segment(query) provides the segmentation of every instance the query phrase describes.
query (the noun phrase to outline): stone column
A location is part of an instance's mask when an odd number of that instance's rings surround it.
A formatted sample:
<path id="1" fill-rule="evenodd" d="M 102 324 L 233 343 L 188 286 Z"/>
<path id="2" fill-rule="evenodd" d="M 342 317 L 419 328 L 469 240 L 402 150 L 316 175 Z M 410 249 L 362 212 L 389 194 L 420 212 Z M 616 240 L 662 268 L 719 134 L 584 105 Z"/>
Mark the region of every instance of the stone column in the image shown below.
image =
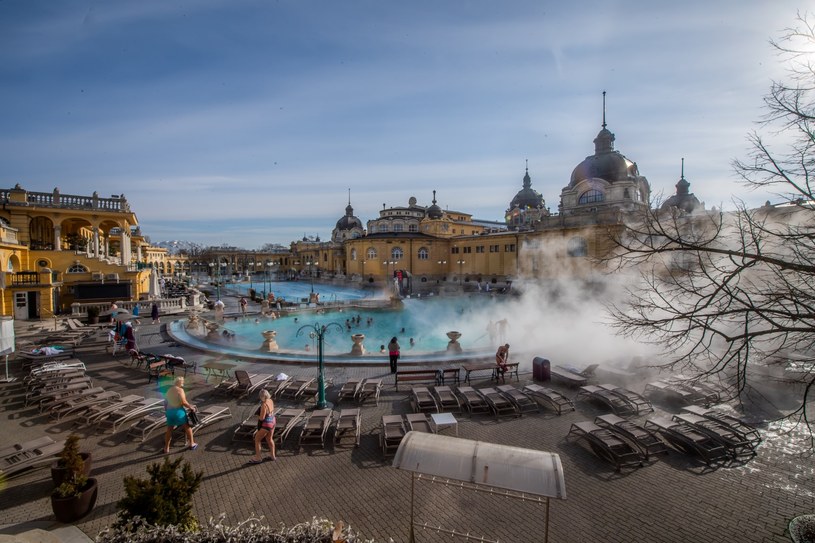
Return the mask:
<path id="1" fill-rule="evenodd" d="M 92 252 L 93 252 L 92 256 L 99 259 L 100 253 L 100 249 L 99 228 L 94 225 L 93 230 Z"/>

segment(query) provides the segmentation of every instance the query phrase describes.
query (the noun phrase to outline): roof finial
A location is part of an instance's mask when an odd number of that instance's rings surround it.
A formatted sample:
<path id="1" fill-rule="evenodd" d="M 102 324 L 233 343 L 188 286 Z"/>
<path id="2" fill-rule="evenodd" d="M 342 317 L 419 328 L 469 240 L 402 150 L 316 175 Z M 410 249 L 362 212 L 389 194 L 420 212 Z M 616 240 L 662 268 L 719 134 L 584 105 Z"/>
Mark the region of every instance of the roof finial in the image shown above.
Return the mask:
<path id="1" fill-rule="evenodd" d="M 528 159 L 525 159 L 526 166 L 525 168 L 527 174 L 528 172 Z"/>
<path id="2" fill-rule="evenodd" d="M 682 157 L 681 160 L 681 179 L 684 179 L 684 157 Z"/>
<path id="3" fill-rule="evenodd" d="M 603 97 L 603 117 L 602 128 L 606 128 L 607 124 L 606 123 L 606 92 L 605 89 L 602 93 Z"/>
<path id="4" fill-rule="evenodd" d="M 351 191 L 350 187 L 349 189 L 348 187 L 348 203 L 350 206 L 351 202 L 350 197 Z"/>
<path id="5" fill-rule="evenodd" d="M 433 195 L 432 204 L 436 205 L 436 190 L 433 190 Z"/>

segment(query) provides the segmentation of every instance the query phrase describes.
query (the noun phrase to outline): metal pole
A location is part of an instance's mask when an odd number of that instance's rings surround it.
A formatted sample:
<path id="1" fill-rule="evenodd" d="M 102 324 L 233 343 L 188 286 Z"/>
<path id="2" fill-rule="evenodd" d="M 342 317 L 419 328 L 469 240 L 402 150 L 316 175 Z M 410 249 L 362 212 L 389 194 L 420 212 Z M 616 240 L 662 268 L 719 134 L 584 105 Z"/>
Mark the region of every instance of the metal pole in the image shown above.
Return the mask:
<path id="1" fill-rule="evenodd" d="M 325 409 L 326 405 L 324 379 L 323 348 L 323 341 L 326 328 L 323 326 L 319 329 L 318 336 L 318 364 L 319 368 L 318 383 L 318 390 L 317 409 Z"/>

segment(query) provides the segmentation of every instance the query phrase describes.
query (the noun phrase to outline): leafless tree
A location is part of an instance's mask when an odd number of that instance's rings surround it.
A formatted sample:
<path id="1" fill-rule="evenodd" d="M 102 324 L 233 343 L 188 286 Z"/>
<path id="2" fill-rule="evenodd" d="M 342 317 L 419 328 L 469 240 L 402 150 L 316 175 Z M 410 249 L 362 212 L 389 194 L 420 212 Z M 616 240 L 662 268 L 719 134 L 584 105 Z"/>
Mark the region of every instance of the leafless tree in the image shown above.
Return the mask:
<path id="1" fill-rule="evenodd" d="M 757 130 L 748 136 L 750 147 L 748 158 L 732 163 L 745 188 L 771 193 L 782 203 L 753 208 L 736 199 L 734 211 L 706 211 L 688 214 L 676 208 L 647 210 L 612 235 L 618 249 L 608 261 L 618 269 L 625 266 L 638 271 L 644 283 L 630 289 L 626 301 L 609 307 L 616 327 L 624 334 L 663 345 L 670 356 L 665 366 L 698 378 L 714 375 L 726 378 L 736 395 L 743 398 L 757 377 L 756 367 L 797 361 L 796 390 L 803 391 L 794 409 L 785 412 L 790 419 L 807 426 L 813 447 L 813 407 L 806 404 L 815 400 L 815 201 L 813 197 L 815 126 L 815 16 L 800 13 L 793 27 L 786 29 L 779 40 L 770 42 L 788 69 L 786 80 L 774 82 L 765 98 L 766 113 Z"/>

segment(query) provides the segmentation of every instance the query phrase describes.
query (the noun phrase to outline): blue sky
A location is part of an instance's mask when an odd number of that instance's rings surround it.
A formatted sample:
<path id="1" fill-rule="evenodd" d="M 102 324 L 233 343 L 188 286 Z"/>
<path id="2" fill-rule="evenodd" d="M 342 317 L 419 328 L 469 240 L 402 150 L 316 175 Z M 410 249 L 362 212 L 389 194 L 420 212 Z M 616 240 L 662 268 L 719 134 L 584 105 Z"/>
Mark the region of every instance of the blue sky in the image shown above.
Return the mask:
<path id="1" fill-rule="evenodd" d="M 343 215 L 350 187 L 355 214 L 364 222 L 376 216 L 383 205 L 404 205 L 412 195 L 428 206 L 434 189 L 440 206 L 471 213 L 478 219 L 498 220 L 521 185 L 527 158 L 533 184 L 554 212 L 574 166 L 590 154 L 602 121 L 601 92 L 608 91 L 607 120 L 618 150 L 636 162 L 656 193 L 672 194 L 683 156 L 692 191 L 708 206 L 729 206 L 733 194 L 759 204 L 769 196 L 743 192 L 732 173 L 731 160 L 747 155 L 746 133 L 755 128 L 770 81 L 784 74 L 768 42 L 793 23 L 800 4 L 786 1 L 582 2 L 450 0 L 446 2 L 189 0 L 139 1 L 5 0 L 0 5 L 0 186 L 76 194 L 126 194 L 146 234 L 155 241 L 173 239 L 256 248 L 266 243 L 287 243 L 306 234 L 328 239 L 335 222 Z"/>

